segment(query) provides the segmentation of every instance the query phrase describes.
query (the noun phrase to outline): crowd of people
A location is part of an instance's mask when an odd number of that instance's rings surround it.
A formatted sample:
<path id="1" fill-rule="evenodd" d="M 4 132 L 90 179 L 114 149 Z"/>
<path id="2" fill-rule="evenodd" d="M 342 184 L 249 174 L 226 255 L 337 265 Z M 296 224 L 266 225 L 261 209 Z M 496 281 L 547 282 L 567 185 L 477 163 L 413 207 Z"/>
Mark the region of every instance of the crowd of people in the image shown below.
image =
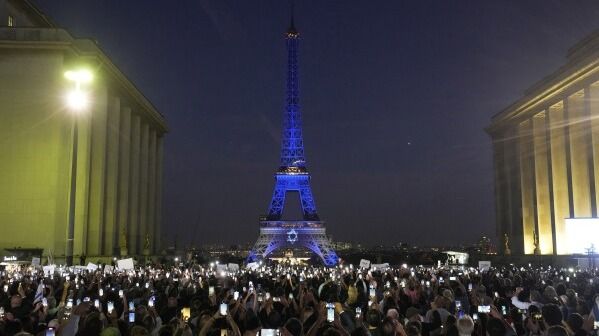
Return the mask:
<path id="1" fill-rule="evenodd" d="M 50 272 L 31 266 L 21 266 L 3 270 L 0 274 L 0 336 L 25 335 L 105 335 L 109 336 L 144 335 L 283 335 L 287 336 L 314 335 L 483 336 L 537 335 L 548 336 L 579 336 L 595 334 L 599 323 L 594 322 L 599 313 L 599 274 L 593 270 L 559 269 L 549 267 L 505 267 L 488 269 L 410 266 L 406 265 L 381 269 L 366 269 L 345 265 L 333 268 L 269 265 L 229 270 L 213 265 L 178 264 L 174 265 L 149 265 L 121 271 L 101 266 L 94 270 L 59 267 Z"/>

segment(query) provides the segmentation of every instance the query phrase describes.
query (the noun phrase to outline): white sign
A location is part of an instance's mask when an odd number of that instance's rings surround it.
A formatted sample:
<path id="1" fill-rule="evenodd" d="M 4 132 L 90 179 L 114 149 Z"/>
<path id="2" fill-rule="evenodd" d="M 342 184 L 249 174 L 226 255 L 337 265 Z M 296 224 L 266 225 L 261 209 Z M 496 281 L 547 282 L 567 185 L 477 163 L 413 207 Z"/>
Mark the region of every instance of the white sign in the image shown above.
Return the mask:
<path id="1" fill-rule="evenodd" d="M 380 264 L 372 264 L 370 265 L 373 270 L 387 270 L 385 269 L 389 268 L 389 263 L 384 263 Z"/>
<path id="2" fill-rule="evenodd" d="M 33 257 L 32 260 L 31 264 L 34 266 L 39 266 L 40 264 L 40 258 L 38 257 Z"/>
<path id="3" fill-rule="evenodd" d="M 564 243 L 557 246 L 560 254 L 564 253 L 573 254 L 587 254 L 588 249 L 592 246 L 596 249 L 599 248 L 599 218 L 565 218 L 565 228 L 566 238 Z"/>
<path id="4" fill-rule="evenodd" d="M 94 264 L 90 262 L 89 264 L 88 262 L 87 269 L 88 271 L 93 272 L 97 270 L 98 269 L 98 265 Z"/>
<path id="5" fill-rule="evenodd" d="M 219 272 L 226 272 L 227 270 L 227 265 L 225 264 L 217 264 L 216 267 L 216 271 Z"/>
<path id="6" fill-rule="evenodd" d="M 490 269 L 491 267 L 491 261 L 479 261 L 479 269 L 482 273 L 482 271 L 486 271 Z"/>
<path id="7" fill-rule="evenodd" d="M 246 265 L 246 267 L 252 270 L 255 270 L 259 268 L 259 264 L 256 262 L 251 262 Z"/>
<path id="8" fill-rule="evenodd" d="M 49 276 L 54 274 L 56 265 L 49 265 L 47 266 L 43 266 L 43 271 L 45 276 Z"/>
<path id="9" fill-rule="evenodd" d="M 239 269 L 239 265 L 235 263 L 229 263 L 228 266 L 228 270 L 231 272 L 237 272 Z"/>
<path id="10" fill-rule="evenodd" d="M 107 274 L 112 273 L 114 270 L 114 266 L 110 265 L 105 265 L 104 269 L 104 273 Z"/>
<path id="11" fill-rule="evenodd" d="M 129 259 L 125 259 L 117 260 L 117 266 L 119 270 L 133 270 L 134 268 L 134 263 L 132 258 L 127 258 Z"/>
<path id="12" fill-rule="evenodd" d="M 359 264 L 360 268 L 369 268 L 371 264 L 371 260 L 361 259 Z"/>

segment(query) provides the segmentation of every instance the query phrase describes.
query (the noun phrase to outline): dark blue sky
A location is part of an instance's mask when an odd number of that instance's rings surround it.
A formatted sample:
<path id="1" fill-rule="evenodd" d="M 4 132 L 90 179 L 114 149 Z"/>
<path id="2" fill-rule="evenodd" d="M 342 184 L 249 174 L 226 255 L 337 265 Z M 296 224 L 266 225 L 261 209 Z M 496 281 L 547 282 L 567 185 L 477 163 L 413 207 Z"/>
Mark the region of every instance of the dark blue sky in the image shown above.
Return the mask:
<path id="1" fill-rule="evenodd" d="M 312 175 L 312 186 L 321 218 L 328 222 L 328 232 L 337 240 L 361 241 L 368 244 L 404 241 L 420 244 L 472 242 L 482 234 L 494 235 L 494 204 L 491 142 L 483 130 L 492 116 L 521 96 L 523 90 L 564 64 L 566 49 L 599 26 L 599 1 L 514 0 L 504 1 L 402 1 L 296 0 L 296 25 L 302 37 L 300 48 L 300 102 L 302 106 L 307 163 Z M 286 57 L 283 34 L 288 25 L 289 2 L 282 0 L 229 1 L 217 0 L 135 1 L 37 0 L 38 5 L 60 26 L 79 37 L 92 37 L 165 116 L 171 128 L 165 142 L 164 233 L 171 243 L 176 234 L 179 243 L 254 242 L 258 232 L 258 216 L 267 210 L 278 162 L 280 126 L 283 107 Z"/>

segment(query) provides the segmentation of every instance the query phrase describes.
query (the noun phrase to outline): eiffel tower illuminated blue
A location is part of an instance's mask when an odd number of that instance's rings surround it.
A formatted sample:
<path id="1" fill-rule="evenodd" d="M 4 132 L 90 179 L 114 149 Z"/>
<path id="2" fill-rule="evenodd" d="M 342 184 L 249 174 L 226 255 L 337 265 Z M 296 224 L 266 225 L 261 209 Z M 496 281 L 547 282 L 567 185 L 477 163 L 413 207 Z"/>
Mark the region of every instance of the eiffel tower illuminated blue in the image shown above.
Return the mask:
<path id="1" fill-rule="evenodd" d="M 260 221 L 260 235 L 248 257 L 249 262 L 266 258 L 278 249 L 297 248 L 304 248 L 310 250 L 320 257 L 326 266 L 333 266 L 337 264 L 338 258 L 331 245 L 330 239 L 326 236 L 325 222 L 320 220 L 310 186 L 310 175 L 306 167 L 302 129 L 302 122 L 299 99 L 298 56 L 299 34 L 295 27 L 292 9 L 290 26 L 285 35 L 288 61 L 287 70 L 286 102 L 283 117 L 282 137 L 280 167 L 275 175 L 275 187 L 267 215 L 262 217 Z M 282 220 L 286 196 L 294 194 L 300 198 L 303 216 L 302 220 Z"/>

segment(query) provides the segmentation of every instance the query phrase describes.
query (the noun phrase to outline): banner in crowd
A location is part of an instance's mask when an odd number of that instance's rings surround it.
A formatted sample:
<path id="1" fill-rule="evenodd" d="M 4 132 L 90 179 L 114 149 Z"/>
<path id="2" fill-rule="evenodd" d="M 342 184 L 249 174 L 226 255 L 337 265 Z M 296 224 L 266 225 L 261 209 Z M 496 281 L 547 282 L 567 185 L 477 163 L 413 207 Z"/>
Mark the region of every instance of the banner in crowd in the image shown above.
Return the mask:
<path id="1" fill-rule="evenodd" d="M 134 268 L 134 263 L 132 258 L 129 258 L 125 259 L 117 260 L 117 266 L 119 270 L 133 270 Z"/>
<path id="2" fill-rule="evenodd" d="M 359 264 L 360 268 L 369 268 L 371 264 L 371 260 L 361 259 Z"/>
<path id="3" fill-rule="evenodd" d="M 479 269 L 481 272 L 489 270 L 491 267 L 491 261 L 479 261 Z"/>

